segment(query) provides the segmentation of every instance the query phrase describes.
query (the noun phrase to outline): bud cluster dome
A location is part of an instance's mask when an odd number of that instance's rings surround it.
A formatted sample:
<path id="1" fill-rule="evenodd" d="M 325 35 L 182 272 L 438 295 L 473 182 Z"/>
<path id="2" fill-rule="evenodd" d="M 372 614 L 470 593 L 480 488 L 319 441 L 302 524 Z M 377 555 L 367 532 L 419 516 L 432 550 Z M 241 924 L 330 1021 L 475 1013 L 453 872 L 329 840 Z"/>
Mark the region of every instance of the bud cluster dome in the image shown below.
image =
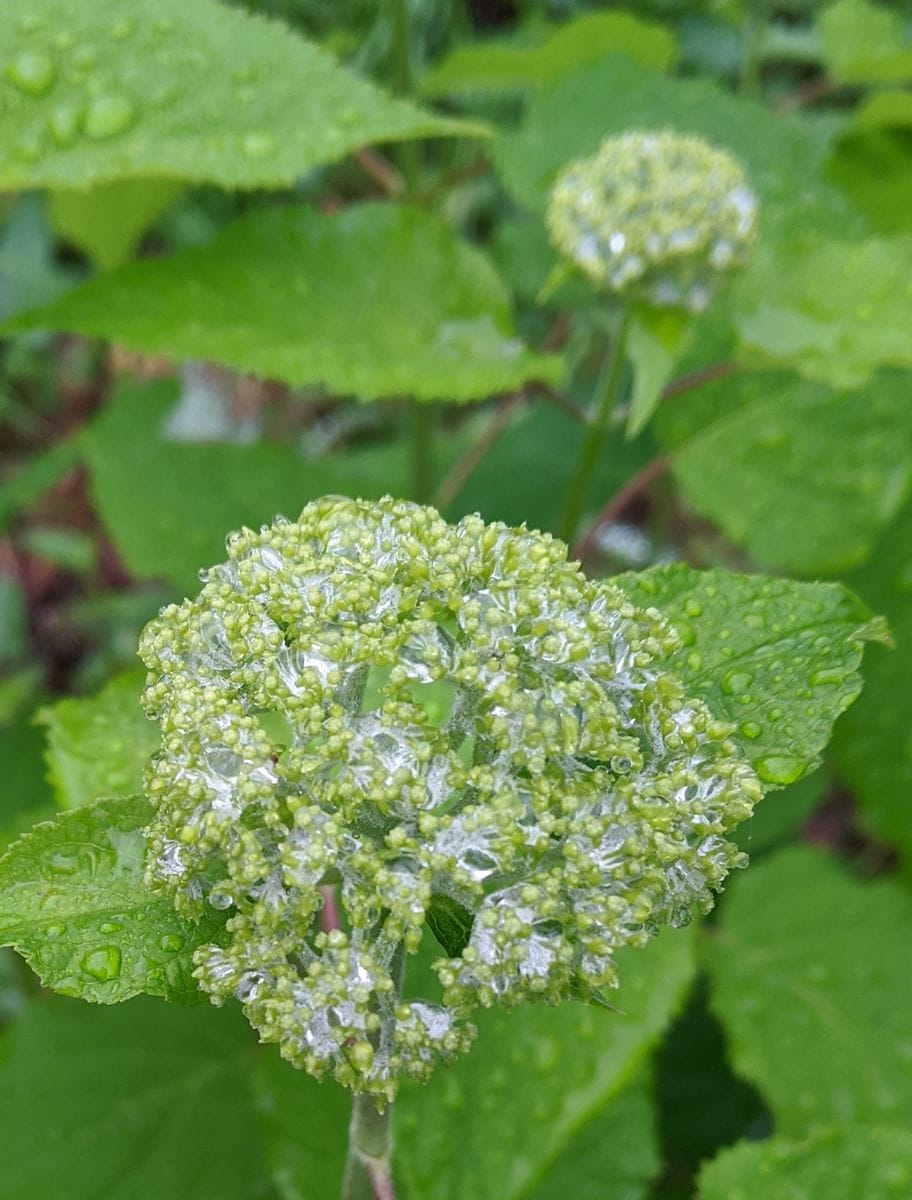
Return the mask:
<path id="1" fill-rule="evenodd" d="M 757 201 L 739 164 L 726 153 L 695 137 L 669 132 L 630 132 L 606 139 L 593 157 L 568 164 L 557 178 L 551 193 L 548 221 L 552 241 L 561 254 L 577 265 L 597 287 L 659 306 L 680 306 L 699 313 L 707 306 L 721 275 L 746 264 L 756 235 Z"/>
<path id="2" fill-rule="evenodd" d="M 615 586 L 587 580 L 562 543 L 549 535 L 468 517 L 450 526 L 433 509 L 387 499 L 374 504 L 331 497 L 307 505 L 299 518 L 230 536 L 227 561 L 207 572 L 198 597 L 164 609 L 143 633 L 140 653 L 149 671 L 144 707 L 161 725 L 162 743 L 146 774 L 155 817 L 147 833 L 149 879 L 191 917 L 211 906 L 229 913 L 223 940 L 198 950 L 196 978 L 217 1004 L 235 995 L 263 1040 L 276 1042 L 290 1062 L 387 1100 L 403 1073 L 419 1078 L 468 1047 L 472 1031 L 464 1019 L 475 1006 L 591 996 L 615 983 L 614 951 L 643 943 L 663 923 L 679 924 L 711 904 L 712 893 L 743 857 L 725 836 L 761 795 L 758 780 L 722 724 L 667 671 L 680 639 L 655 610 L 636 608 Z M 435 996 L 412 996 L 408 972 L 400 993 L 402 963 L 428 938 L 440 909 L 464 915 L 465 939 L 437 957 Z M 322 928 L 320 914 L 327 886 L 338 887 L 342 928 Z"/>

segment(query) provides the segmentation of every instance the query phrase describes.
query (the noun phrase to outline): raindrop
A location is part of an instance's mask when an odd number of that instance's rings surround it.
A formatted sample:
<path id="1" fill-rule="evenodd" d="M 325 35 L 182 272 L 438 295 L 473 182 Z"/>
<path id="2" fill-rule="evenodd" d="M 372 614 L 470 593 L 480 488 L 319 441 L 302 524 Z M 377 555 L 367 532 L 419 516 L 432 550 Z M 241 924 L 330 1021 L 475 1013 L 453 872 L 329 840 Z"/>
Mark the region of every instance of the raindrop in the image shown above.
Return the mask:
<path id="1" fill-rule="evenodd" d="M 831 668 L 827 669 L 821 669 L 812 673 L 809 678 L 809 682 L 813 686 L 828 685 L 839 685 L 843 683 L 845 678 L 843 670 L 836 668 Z"/>
<path id="2" fill-rule="evenodd" d="M 55 142 L 62 146 L 70 144 L 76 136 L 79 128 L 80 116 L 78 109 L 68 105 L 62 105 L 54 109 L 48 121 L 49 130 Z"/>
<path id="3" fill-rule="evenodd" d="M 89 137 L 95 140 L 103 140 L 120 134 L 131 126 L 135 117 L 135 108 L 126 96 L 114 94 L 106 94 L 93 99 L 88 108 L 85 121 L 85 131 Z"/>
<path id="4" fill-rule="evenodd" d="M 263 158 L 273 153 L 275 149 L 275 139 L 271 134 L 265 131 L 251 131 L 242 138 L 241 149 L 244 154 L 251 158 Z"/>
<path id="5" fill-rule="evenodd" d="M 81 966 L 85 972 L 101 983 L 115 978 L 120 974 L 122 957 L 120 948 L 116 946 L 103 946 L 86 954 L 81 961 Z"/>
<path id="6" fill-rule="evenodd" d="M 784 786 L 797 781 L 802 775 L 804 765 L 802 761 L 795 757 L 783 755 L 772 755 L 757 760 L 754 765 L 758 775 L 763 782 Z"/>
<path id="7" fill-rule="evenodd" d="M 743 694 L 751 685 L 753 681 L 753 676 L 749 673 L 743 670 L 733 669 L 724 676 L 721 682 L 721 688 L 724 693 L 731 695 Z"/>
<path id="8" fill-rule="evenodd" d="M 755 740 L 762 735 L 763 729 L 761 725 L 756 722 L 747 721 L 741 724 L 739 728 L 742 735 L 751 740 Z"/>
<path id="9" fill-rule="evenodd" d="M 49 55 L 39 52 L 23 52 L 10 63 L 6 70 L 7 79 L 16 87 L 32 96 L 39 97 L 48 92 L 56 79 L 57 71 L 55 63 Z"/>
<path id="10" fill-rule="evenodd" d="M 185 939 L 180 933 L 170 933 L 162 936 L 159 940 L 159 946 L 161 950 L 169 952 L 178 952 L 185 946 Z"/>

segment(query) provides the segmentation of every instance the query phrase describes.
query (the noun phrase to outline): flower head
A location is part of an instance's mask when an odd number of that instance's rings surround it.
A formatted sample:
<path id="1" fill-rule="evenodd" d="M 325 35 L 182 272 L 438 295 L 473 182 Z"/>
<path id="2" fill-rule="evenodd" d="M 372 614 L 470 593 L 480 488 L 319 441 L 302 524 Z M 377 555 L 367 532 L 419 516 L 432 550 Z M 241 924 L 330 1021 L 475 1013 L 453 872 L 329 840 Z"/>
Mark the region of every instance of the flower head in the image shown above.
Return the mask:
<path id="1" fill-rule="evenodd" d="M 329 497 L 306 506 L 299 519 L 231 535 L 227 562 L 210 570 L 198 598 L 164 609 L 143 634 L 141 654 L 149 670 L 144 705 L 162 726 L 162 747 L 148 769 L 147 788 L 157 814 L 148 832 L 150 880 L 191 915 L 210 905 L 231 910 L 225 942 L 198 950 L 196 978 L 217 1003 L 236 995 L 263 1039 L 278 1042 L 285 1057 L 317 1075 L 329 1070 L 344 1084 L 390 1098 L 402 1073 L 425 1079 L 435 1064 L 467 1049 L 471 1032 L 463 1020 L 474 1006 L 590 995 L 615 982 L 614 951 L 710 905 L 712 893 L 742 857 L 724 837 L 759 797 L 759 784 L 720 722 L 665 669 L 680 640 L 655 610 L 636 609 L 614 586 L 586 580 L 560 540 L 468 516 L 451 527 L 433 509 L 387 499 L 374 504 Z M 440 925 L 440 914 L 457 914 L 466 931 L 435 964 L 439 996 L 403 999 L 398 991 L 402 960 Z M 344 928 L 321 930 L 319 915 L 329 885 L 339 888 Z"/>
<path id="2" fill-rule="evenodd" d="M 736 160 L 698 138 L 669 132 L 653 133 L 631 132 L 606 139 L 593 157 L 569 164 L 559 175 L 552 190 L 547 220 L 554 245 L 584 272 L 596 286 L 659 306 L 681 306 L 697 312 L 707 307 L 720 275 L 746 263 L 756 234 L 757 200 Z"/>

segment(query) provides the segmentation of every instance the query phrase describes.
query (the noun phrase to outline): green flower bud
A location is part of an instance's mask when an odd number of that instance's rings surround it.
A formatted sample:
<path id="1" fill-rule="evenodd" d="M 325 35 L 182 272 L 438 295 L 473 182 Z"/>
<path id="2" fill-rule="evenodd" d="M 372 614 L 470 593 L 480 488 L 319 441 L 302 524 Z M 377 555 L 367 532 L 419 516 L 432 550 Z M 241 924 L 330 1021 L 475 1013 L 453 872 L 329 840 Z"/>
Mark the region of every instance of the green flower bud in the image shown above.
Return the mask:
<path id="1" fill-rule="evenodd" d="M 614 953 L 620 946 L 644 943 L 662 923 L 680 924 L 711 904 L 712 893 L 744 858 L 724 837 L 760 797 L 759 781 L 703 702 L 688 697 L 666 666 L 680 640 L 655 610 L 639 610 L 609 583 L 588 581 L 552 536 L 467 517 L 451 527 L 432 509 L 388 499 L 372 504 L 329 497 L 307 506 L 299 518 L 231 535 L 227 562 L 208 571 L 198 598 L 164 609 L 143 633 L 140 653 L 149 670 L 143 703 L 162 728 L 162 746 L 147 768 L 147 790 L 157 814 L 148 831 L 148 880 L 191 916 L 210 906 L 231 910 L 224 942 L 198 950 L 196 978 L 217 1004 L 236 995 L 263 1040 L 277 1042 L 288 1060 L 318 1075 L 330 1070 L 344 1085 L 391 1099 L 402 1073 L 425 1080 L 435 1065 L 467 1049 L 473 1032 L 464 1019 L 477 1005 L 584 997 L 615 983 Z M 465 919 L 465 944 L 434 964 L 441 986 L 436 997 L 399 996 L 401 958 L 417 950 L 435 897 Z M 320 930 L 323 887 L 338 884 L 345 929 Z"/>
<path id="2" fill-rule="evenodd" d="M 681 306 L 698 313 L 708 305 L 720 275 L 746 264 L 756 235 L 757 201 L 738 162 L 697 137 L 671 133 L 632 132 L 606 139 L 594 157 L 569 164 L 558 177 L 552 190 L 547 220 L 552 240 L 559 252 L 578 266 L 597 287 L 658 306 Z"/>

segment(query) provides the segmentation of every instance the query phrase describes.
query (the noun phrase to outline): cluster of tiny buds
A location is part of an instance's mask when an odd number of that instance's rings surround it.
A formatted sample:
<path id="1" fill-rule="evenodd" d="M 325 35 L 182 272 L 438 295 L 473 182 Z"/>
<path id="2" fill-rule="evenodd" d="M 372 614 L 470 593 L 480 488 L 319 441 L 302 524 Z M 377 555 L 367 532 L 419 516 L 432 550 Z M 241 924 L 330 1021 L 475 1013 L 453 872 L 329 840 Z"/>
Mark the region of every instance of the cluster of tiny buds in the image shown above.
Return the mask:
<path id="1" fill-rule="evenodd" d="M 555 180 L 547 219 L 552 241 L 563 256 L 580 268 L 598 288 L 656 306 L 682 307 L 698 313 L 708 306 L 721 275 L 746 264 L 756 235 L 757 201 L 739 164 L 726 153 L 696 137 L 667 132 L 630 132 L 606 139 L 593 157 L 569 164 Z"/>
<path id="2" fill-rule="evenodd" d="M 680 641 L 656 610 L 639 610 L 609 583 L 587 581 L 563 543 L 546 534 L 466 518 L 450 526 L 431 508 L 387 499 L 373 504 L 331 497 L 307 505 L 299 518 L 230 536 L 227 562 L 207 571 L 199 597 L 164 609 L 143 633 L 140 652 L 149 672 L 143 704 L 162 729 L 161 751 L 149 763 L 146 786 L 156 814 L 148 831 L 150 880 L 191 917 L 213 907 L 227 911 L 224 938 L 197 951 L 197 980 L 217 1004 L 236 996 L 258 1032 L 294 1064 L 387 1102 L 404 1073 L 420 1079 L 467 1048 L 473 1035 L 466 1018 L 476 1006 L 593 997 L 616 982 L 614 952 L 707 908 L 725 876 L 743 858 L 724 835 L 749 814 L 761 788 L 722 723 L 666 669 Z M 432 971 L 405 970 L 436 944 Z M 338 895 L 338 921 L 321 911 L 330 890 Z"/>

